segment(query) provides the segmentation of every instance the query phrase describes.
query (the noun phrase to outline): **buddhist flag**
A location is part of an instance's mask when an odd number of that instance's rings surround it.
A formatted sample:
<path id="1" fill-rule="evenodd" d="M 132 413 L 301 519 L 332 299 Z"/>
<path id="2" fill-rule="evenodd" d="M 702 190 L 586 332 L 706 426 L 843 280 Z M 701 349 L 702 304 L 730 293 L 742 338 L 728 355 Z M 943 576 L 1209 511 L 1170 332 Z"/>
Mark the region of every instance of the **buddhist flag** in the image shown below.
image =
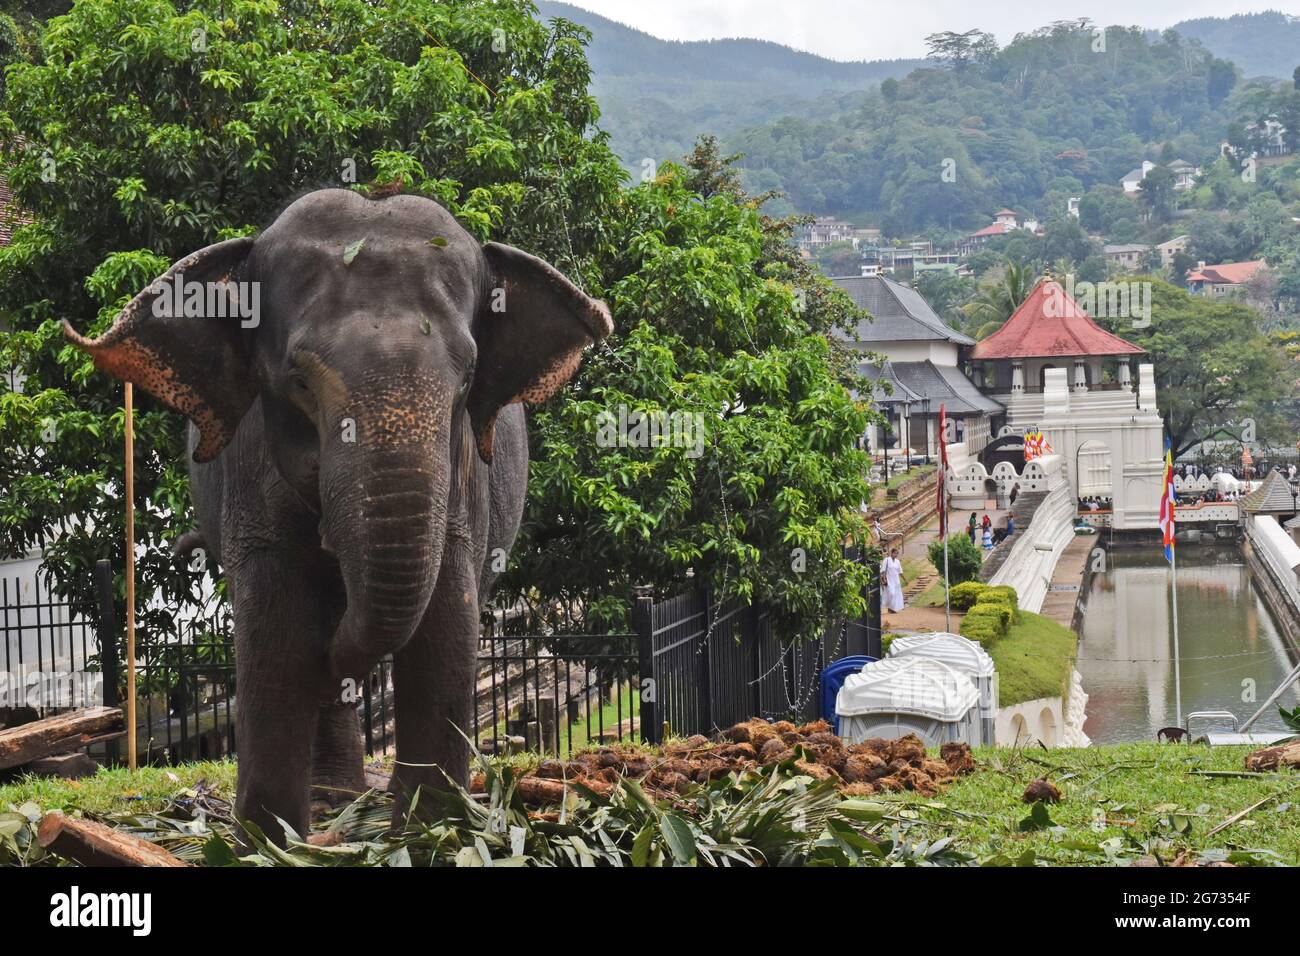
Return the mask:
<path id="1" fill-rule="evenodd" d="M 1024 442 L 1024 460 L 1027 462 L 1039 457 L 1043 454 L 1043 445 L 1045 440 L 1042 432 L 1036 430 L 1025 433 Z"/>
<path id="2" fill-rule="evenodd" d="M 1045 433 L 1040 430 L 1038 434 L 1038 456 L 1053 454 L 1053 449 L 1046 437 Z"/>
<path id="3" fill-rule="evenodd" d="M 1172 456 L 1170 440 L 1166 437 L 1165 446 L 1165 467 L 1161 494 L 1159 523 L 1162 533 L 1163 546 L 1166 559 L 1171 562 L 1173 561 L 1175 543 L 1175 500 Z"/>
<path id="4" fill-rule="evenodd" d="M 946 488 L 946 471 L 948 464 L 946 449 L 946 415 L 945 406 L 941 403 L 939 411 L 939 462 L 937 488 L 937 508 L 939 516 L 939 533 L 941 539 L 945 538 L 947 533 L 947 513 L 945 496 Z"/>

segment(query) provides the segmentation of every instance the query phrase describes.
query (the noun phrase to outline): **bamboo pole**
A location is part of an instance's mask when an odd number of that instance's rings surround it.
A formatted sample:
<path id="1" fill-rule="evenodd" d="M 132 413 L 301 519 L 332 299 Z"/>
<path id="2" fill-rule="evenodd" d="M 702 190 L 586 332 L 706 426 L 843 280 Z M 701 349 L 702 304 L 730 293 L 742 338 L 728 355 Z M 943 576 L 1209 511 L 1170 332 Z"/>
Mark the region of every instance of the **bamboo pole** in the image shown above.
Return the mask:
<path id="1" fill-rule="evenodd" d="M 137 766 L 135 612 L 134 510 L 133 423 L 133 385 L 128 380 L 125 384 L 125 468 L 126 522 L 126 623 L 127 645 L 126 654 L 127 676 L 127 699 L 126 704 L 127 726 L 128 768 L 133 772 Z"/>

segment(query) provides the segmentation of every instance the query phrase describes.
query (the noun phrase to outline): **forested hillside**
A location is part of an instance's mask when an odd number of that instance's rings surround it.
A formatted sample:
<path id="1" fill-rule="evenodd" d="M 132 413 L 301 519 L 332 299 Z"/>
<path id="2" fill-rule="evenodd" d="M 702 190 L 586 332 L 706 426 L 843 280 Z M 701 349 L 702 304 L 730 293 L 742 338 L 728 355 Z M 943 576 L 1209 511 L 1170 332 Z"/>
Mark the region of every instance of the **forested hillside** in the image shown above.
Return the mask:
<path id="1" fill-rule="evenodd" d="M 630 167 L 638 168 L 643 158 L 674 161 L 690 151 L 697 137 L 704 134 L 726 135 L 743 127 L 762 124 L 787 113 L 829 115 L 838 110 L 838 100 L 822 94 L 874 88 L 884 79 L 903 76 L 924 62 L 919 60 L 838 62 L 767 41 L 742 39 L 690 42 L 666 41 L 571 5 L 543 0 L 536 5 L 542 18 L 562 17 L 591 29 L 594 37 L 587 50 L 592 72 L 591 89 L 602 109 L 601 127 L 610 134 L 613 151 Z"/>
<path id="2" fill-rule="evenodd" d="M 1226 18 L 1203 18 L 1181 22 L 1174 27 L 1181 35 L 1197 40 L 1218 56 L 1229 59 L 1236 63 L 1247 77 L 1262 76 L 1289 78 L 1296 67 L 1300 52 L 1300 18 L 1275 11 L 1236 15 Z"/>
<path id="3" fill-rule="evenodd" d="M 991 213 L 1002 206 L 1042 216 L 1096 185 L 1113 186 L 1145 158 L 1156 160 L 1167 142 L 1173 157 L 1199 165 L 1212 161 L 1234 115 L 1230 95 L 1237 80 L 1233 65 L 1171 32 L 1151 42 L 1138 28 L 1108 28 L 1103 48 L 1090 25 L 1056 24 L 1019 37 L 1009 45 L 957 63 L 934 62 L 900 80 L 886 81 L 848 109 L 826 118 L 789 117 L 730 136 L 727 145 L 744 153 L 747 184 L 752 190 L 783 189 L 797 210 L 867 216 L 895 234 L 936 226 L 959 228 L 986 224 Z"/>

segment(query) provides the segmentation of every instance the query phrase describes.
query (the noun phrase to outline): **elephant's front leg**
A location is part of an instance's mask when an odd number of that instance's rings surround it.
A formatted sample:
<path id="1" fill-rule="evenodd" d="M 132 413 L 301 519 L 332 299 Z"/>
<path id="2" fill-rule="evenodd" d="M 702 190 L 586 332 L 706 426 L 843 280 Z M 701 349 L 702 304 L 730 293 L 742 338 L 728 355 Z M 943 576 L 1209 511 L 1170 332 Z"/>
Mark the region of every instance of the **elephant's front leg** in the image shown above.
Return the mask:
<path id="1" fill-rule="evenodd" d="M 305 838 L 309 823 L 309 780 L 318 709 L 325 685 L 326 670 L 321 638 L 320 600 L 305 571 L 290 558 L 260 550 L 231 561 L 231 573 L 234 578 L 237 692 L 236 730 L 239 756 L 236 811 L 239 818 L 253 822 L 270 838 L 283 845 L 284 837 L 277 816 Z"/>
<path id="2" fill-rule="evenodd" d="M 319 704 L 316 732 L 312 750 L 311 794 L 314 810 L 322 802 L 326 805 L 322 809 L 339 806 L 354 800 L 365 792 L 364 749 L 356 703 L 363 689 L 348 687 Z"/>
<path id="3" fill-rule="evenodd" d="M 468 543 L 460 546 L 449 540 L 439 582 L 425 616 L 411 640 L 394 654 L 393 678 L 395 695 L 396 739 L 395 788 L 399 798 L 394 811 L 394 826 L 400 825 L 417 787 L 447 789 L 447 778 L 468 787 L 470 746 L 462 734 L 470 734 L 479 616 L 475 563 Z"/>

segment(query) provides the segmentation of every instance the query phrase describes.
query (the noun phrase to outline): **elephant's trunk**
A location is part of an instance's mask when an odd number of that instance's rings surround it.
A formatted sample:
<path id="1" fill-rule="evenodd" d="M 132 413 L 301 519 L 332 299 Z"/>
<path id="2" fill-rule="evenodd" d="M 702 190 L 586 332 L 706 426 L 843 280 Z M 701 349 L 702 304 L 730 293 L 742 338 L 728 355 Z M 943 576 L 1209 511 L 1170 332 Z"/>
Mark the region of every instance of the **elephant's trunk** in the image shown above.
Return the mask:
<path id="1" fill-rule="evenodd" d="M 326 535 L 338 557 L 347 596 L 347 608 L 329 647 L 330 672 L 335 678 L 361 680 L 383 656 L 406 644 L 423 617 L 437 579 L 445 536 L 448 477 L 447 424 L 426 410 L 414 428 L 408 407 L 402 417 L 404 434 L 392 434 L 383 429 L 361 429 L 351 450 L 345 445 L 331 455 L 339 465 L 328 474 L 322 461 L 322 502 Z"/>

